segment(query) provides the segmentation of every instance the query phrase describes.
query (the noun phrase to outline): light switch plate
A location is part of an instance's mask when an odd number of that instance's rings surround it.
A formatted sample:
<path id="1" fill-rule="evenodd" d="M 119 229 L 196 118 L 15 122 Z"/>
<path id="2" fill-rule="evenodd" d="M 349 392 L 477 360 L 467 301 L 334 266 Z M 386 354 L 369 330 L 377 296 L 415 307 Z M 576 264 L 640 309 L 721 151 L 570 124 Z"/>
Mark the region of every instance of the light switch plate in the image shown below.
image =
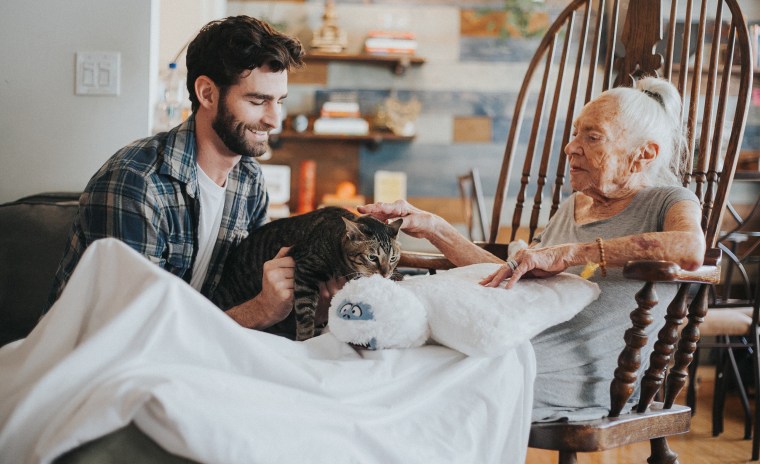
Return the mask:
<path id="1" fill-rule="evenodd" d="M 76 74 L 75 78 L 77 95 L 119 95 L 120 89 L 120 52 L 76 52 Z"/>

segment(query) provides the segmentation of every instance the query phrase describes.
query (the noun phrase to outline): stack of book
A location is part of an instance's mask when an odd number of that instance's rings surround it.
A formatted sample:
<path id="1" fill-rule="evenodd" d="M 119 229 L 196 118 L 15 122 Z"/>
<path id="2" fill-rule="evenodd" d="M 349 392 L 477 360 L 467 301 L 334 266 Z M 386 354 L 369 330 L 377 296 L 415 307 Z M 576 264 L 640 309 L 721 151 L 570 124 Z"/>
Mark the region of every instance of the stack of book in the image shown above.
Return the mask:
<path id="1" fill-rule="evenodd" d="M 365 119 L 361 117 L 359 103 L 352 102 L 326 101 L 323 105 L 320 111 L 320 117 L 315 120 L 314 125 L 314 133 L 319 134 L 344 135 L 367 135 L 369 132 L 369 123 Z"/>
<path id="2" fill-rule="evenodd" d="M 412 55 L 416 54 L 417 44 L 415 34 L 411 32 L 393 31 L 378 30 L 369 32 L 365 40 L 364 47 L 366 53 L 371 54 L 389 54 Z"/>
<path id="3" fill-rule="evenodd" d="M 358 102 L 346 101 L 328 101 L 323 104 L 320 112 L 320 116 L 326 118 L 355 118 L 360 117 L 360 108 Z"/>

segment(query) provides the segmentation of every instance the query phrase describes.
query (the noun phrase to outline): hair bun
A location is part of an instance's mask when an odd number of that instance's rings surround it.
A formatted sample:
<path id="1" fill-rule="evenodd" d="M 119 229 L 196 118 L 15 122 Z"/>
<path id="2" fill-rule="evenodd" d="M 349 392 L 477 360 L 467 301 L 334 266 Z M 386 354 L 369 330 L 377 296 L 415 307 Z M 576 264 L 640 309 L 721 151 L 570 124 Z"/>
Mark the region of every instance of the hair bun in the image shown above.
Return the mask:
<path id="1" fill-rule="evenodd" d="M 654 185 L 681 185 L 685 169 L 689 167 L 685 128 L 683 123 L 682 100 L 677 88 L 668 80 L 656 77 L 647 77 L 634 81 L 633 87 L 615 87 L 604 92 L 616 96 L 619 100 L 621 115 L 629 124 L 632 147 L 652 141 L 659 145 L 659 154 L 647 171 L 647 175 Z M 655 104 L 661 109 L 655 109 Z"/>
<path id="2" fill-rule="evenodd" d="M 652 98 L 661 106 L 665 109 L 664 101 L 662 96 L 658 93 L 651 91 L 647 89 L 644 89 L 643 92 L 647 95 Z"/>
<path id="3" fill-rule="evenodd" d="M 671 83 L 664 79 L 655 77 L 645 77 L 635 82 L 634 87 L 659 103 L 666 112 L 674 125 L 680 125 L 682 101 L 681 97 L 676 88 Z"/>
<path id="4" fill-rule="evenodd" d="M 686 148 L 685 128 L 683 124 L 682 105 L 682 99 L 676 87 L 666 79 L 654 77 L 645 77 L 635 82 L 634 88 L 640 90 L 649 97 L 658 102 L 660 106 L 664 109 L 666 118 L 669 122 L 672 141 L 672 156 L 667 164 L 670 170 L 680 179 L 683 174 L 683 169 L 687 166 L 686 157 L 688 156 Z"/>

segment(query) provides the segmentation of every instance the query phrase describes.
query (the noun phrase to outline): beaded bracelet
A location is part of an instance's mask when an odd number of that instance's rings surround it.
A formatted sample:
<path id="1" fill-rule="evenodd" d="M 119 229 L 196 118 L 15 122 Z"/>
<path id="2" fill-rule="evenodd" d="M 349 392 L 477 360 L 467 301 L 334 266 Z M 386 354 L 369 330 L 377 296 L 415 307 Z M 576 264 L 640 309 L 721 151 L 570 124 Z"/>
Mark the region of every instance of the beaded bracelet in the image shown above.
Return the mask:
<path id="1" fill-rule="evenodd" d="M 606 269 L 606 265 L 605 252 L 602 238 L 597 236 L 596 240 L 599 250 L 600 258 L 599 265 L 601 272 L 602 277 L 606 277 L 607 274 Z"/>
<path id="2" fill-rule="evenodd" d="M 596 240 L 597 245 L 599 249 L 600 259 L 598 263 L 591 262 L 587 262 L 583 270 L 581 271 L 580 276 L 585 279 L 588 279 L 594 275 L 597 269 L 601 269 L 601 276 L 605 278 L 607 274 L 606 269 L 606 263 L 604 247 L 602 238 L 598 237 Z"/>

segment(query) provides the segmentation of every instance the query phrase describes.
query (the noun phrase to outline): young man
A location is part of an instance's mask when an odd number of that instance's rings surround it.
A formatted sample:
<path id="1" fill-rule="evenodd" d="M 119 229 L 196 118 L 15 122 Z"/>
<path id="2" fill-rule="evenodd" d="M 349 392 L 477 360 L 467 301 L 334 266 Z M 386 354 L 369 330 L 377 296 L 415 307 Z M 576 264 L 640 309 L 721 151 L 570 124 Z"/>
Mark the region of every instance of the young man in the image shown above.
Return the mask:
<path id="1" fill-rule="evenodd" d="M 230 250 L 251 231 L 265 223 L 268 203 L 260 165 L 253 159 L 267 152 L 268 132 L 280 124 L 281 105 L 287 94 L 288 70 L 302 65 L 303 49 L 298 41 L 280 33 L 255 18 L 240 16 L 208 23 L 190 44 L 187 53 L 187 84 L 193 111 L 187 121 L 167 132 L 134 142 L 113 155 L 89 182 L 80 198 L 80 206 L 51 292 L 51 304 L 57 299 L 85 249 L 95 240 L 106 237 L 117 237 L 166 270 L 182 278 L 207 297 L 213 294 L 220 278 L 223 264 Z M 292 308 L 294 263 L 284 249 L 265 265 L 262 292 L 250 301 L 228 310 L 227 314 L 243 326 L 259 329 L 268 327 L 284 319 Z"/>

